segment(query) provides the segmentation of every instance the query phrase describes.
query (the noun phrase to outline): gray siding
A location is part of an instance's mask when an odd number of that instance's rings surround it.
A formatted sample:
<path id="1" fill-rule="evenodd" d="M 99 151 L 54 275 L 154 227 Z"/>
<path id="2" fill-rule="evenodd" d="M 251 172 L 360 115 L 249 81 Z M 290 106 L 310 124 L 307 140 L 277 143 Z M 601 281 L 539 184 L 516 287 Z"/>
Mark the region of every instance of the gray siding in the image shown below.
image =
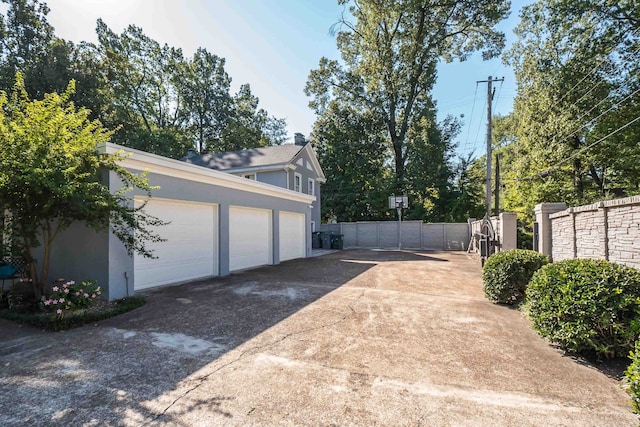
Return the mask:
<path id="1" fill-rule="evenodd" d="M 269 184 L 283 188 L 287 188 L 287 172 L 283 170 L 279 171 L 257 172 L 256 177 L 257 181 Z"/>
<path id="2" fill-rule="evenodd" d="M 313 209 L 312 207 L 311 221 L 314 221 L 316 225 L 316 230 L 320 231 L 321 215 L 321 193 L 320 184 L 317 180 L 318 176 L 316 172 L 312 168 L 310 160 L 306 150 L 302 150 L 294 160 L 292 164 L 296 166 L 295 171 L 289 171 L 288 173 L 289 189 L 294 190 L 295 186 L 294 178 L 296 173 L 301 174 L 301 192 L 305 194 L 309 194 L 308 187 L 308 181 L 310 178 L 314 180 L 314 194 L 317 200 L 312 203 Z M 300 158 L 303 164 L 299 164 Z"/>
<path id="3" fill-rule="evenodd" d="M 61 277 L 76 280 L 95 279 L 105 290 L 105 296 L 111 300 L 134 294 L 134 257 L 128 254 L 124 246 L 112 233 L 105 231 L 97 233 L 80 224 L 75 224 L 59 236 L 54 244 L 51 261 L 50 279 Z M 308 257 L 311 253 L 310 222 L 311 210 L 306 203 L 288 200 L 277 197 L 254 193 L 150 173 L 147 176 L 151 185 L 161 187 L 151 193 L 153 197 L 189 201 L 219 204 L 219 275 L 229 275 L 229 206 L 234 205 L 273 210 L 273 263 L 279 263 L 278 225 L 279 211 L 305 213 L 307 228 L 306 251 Z M 109 185 L 113 192 L 123 185 L 115 174 L 111 172 Z M 135 189 L 129 196 L 146 196 L 144 192 Z"/>

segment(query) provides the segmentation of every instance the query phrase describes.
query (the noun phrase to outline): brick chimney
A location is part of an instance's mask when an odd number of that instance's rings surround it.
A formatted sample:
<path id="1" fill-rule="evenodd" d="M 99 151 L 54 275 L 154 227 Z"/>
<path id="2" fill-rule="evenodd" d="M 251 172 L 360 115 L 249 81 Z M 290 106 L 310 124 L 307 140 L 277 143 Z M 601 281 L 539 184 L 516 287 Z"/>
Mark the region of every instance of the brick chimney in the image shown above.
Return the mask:
<path id="1" fill-rule="evenodd" d="M 304 146 L 306 145 L 308 141 L 306 140 L 304 135 L 300 133 L 295 133 L 294 136 L 294 144 L 300 146 Z"/>

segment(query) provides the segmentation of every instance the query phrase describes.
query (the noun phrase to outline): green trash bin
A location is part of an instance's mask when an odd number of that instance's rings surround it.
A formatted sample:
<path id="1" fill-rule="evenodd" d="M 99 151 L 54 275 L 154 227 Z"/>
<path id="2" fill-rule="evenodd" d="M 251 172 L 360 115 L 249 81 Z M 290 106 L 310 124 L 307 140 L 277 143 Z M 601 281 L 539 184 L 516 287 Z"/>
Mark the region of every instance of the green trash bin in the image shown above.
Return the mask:
<path id="1" fill-rule="evenodd" d="M 332 234 L 331 237 L 331 248 L 334 249 L 342 250 L 343 248 L 343 240 L 344 236 L 341 234 Z"/>
<path id="2" fill-rule="evenodd" d="M 331 233 L 326 232 L 322 232 L 321 234 L 320 232 L 321 244 L 321 248 L 324 249 L 331 249 Z"/>
<path id="3" fill-rule="evenodd" d="M 320 232 L 313 232 L 312 235 L 312 249 L 317 249 L 321 248 L 321 243 Z"/>

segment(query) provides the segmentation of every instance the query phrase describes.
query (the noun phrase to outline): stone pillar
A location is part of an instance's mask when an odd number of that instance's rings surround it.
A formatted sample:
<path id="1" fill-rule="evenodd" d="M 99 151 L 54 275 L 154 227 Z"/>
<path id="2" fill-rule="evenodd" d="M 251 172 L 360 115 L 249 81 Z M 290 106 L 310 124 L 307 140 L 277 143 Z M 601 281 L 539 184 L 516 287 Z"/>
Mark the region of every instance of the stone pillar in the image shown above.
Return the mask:
<path id="1" fill-rule="evenodd" d="M 552 254 L 552 234 L 551 221 L 548 215 L 568 209 L 566 203 L 543 203 L 535 206 L 536 221 L 538 224 L 538 237 L 539 241 L 538 244 L 539 252 L 551 258 Z"/>
<path id="2" fill-rule="evenodd" d="M 518 248 L 517 247 L 517 214 L 509 212 L 504 212 L 499 215 L 500 220 L 499 223 L 499 230 L 498 232 L 501 240 L 500 244 L 501 244 L 500 250 L 504 251 Z"/>

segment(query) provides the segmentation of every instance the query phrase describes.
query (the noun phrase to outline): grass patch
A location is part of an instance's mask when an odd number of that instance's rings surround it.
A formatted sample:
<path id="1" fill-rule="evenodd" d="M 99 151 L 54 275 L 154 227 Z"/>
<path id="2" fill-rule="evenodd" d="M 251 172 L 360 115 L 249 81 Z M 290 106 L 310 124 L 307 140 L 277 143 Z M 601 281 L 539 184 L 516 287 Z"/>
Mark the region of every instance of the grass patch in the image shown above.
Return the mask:
<path id="1" fill-rule="evenodd" d="M 93 306 L 85 309 L 67 312 L 63 318 L 59 319 L 55 314 L 38 312 L 20 312 L 7 309 L 0 310 L 0 317 L 9 320 L 22 324 L 28 324 L 46 330 L 59 331 L 77 327 L 109 318 L 131 311 L 142 306 L 146 303 L 146 299 L 141 296 L 134 296 L 108 302 L 109 301 L 100 301 Z"/>

